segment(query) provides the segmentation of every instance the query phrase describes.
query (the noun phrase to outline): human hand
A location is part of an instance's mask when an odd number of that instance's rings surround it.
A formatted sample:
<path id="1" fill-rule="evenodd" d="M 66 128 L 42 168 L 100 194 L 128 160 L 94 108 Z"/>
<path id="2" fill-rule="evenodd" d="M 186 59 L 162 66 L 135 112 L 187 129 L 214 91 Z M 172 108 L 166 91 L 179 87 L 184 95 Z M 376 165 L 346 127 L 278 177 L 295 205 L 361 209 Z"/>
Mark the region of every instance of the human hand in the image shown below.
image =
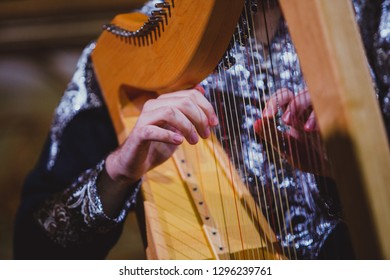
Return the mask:
<path id="1" fill-rule="evenodd" d="M 197 144 L 199 137 L 206 138 L 210 136 L 210 127 L 218 125 L 218 120 L 213 108 L 206 98 L 201 94 L 202 88 L 197 87 L 197 89 L 185 90 L 162 95 L 155 99 L 151 99 L 144 104 L 142 111 L 133 130 L 125 141 L 118 149 L 108 156 L 106 163 L 106 171 L 112 180 L 128 185 L 137 181 L 148 171 L 167 160 L 173 153 L 177 147 L 185 140 L 192 144 Z"/>
<path id="2" fill-rule="evenodd" d="M 325 176 L 330 176 L 330 172 L 329 163 L 320 138 L 319 129 L 312 106 L 310 95 L 307 89 L 300 91 L 296 96 L 289 90 L 284 88 L 277 91 L 268 101 L 262 113 L 263 118 L 256 121 L 255 126 L 255 131 L 262 139 L 271 144 L 274 149 L 293 166 L 298 168 L 303 171 Z M 278 109 L 285 109 L 281 118 L 287 128 L 284 132 L 276 129 L 275 119 Z"/>

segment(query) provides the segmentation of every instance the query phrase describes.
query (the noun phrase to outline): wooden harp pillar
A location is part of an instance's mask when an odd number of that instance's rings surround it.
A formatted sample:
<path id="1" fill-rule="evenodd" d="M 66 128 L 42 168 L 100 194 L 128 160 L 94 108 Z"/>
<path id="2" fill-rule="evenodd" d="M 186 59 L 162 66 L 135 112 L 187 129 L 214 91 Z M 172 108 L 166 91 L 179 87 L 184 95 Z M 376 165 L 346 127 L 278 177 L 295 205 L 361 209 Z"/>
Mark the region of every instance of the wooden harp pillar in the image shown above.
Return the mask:
<path id="1" fill-rule="evenodd" d="M 358 258 L 371 259 L 390 259 L 390 159 L 389 146 L 368 68 L 368 64 L 355 19 L 351 0 L 279 0 L 295 46 L 299 55 L 303 72 L 312 96 L 313 104 L 321 130 L 322 136 L 331 160 L 342 204 L 345 209 L 346 220 L 351 232 L 352 239 Z"/>

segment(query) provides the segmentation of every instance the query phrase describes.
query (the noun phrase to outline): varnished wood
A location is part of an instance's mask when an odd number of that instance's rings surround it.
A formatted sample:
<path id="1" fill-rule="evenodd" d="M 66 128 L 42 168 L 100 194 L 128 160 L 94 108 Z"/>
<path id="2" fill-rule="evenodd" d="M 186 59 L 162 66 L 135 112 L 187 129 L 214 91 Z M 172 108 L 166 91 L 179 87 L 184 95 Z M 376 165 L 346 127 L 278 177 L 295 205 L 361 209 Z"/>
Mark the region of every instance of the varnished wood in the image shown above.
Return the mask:
<path id="1" fill-rule="evenodd" d="M 390 258 L 388 235 L 390 231 L 389 190 L 386 183 L 390 181 L 389 149 L 367 67 L 367 63 L 349 0 L 280 0 L 302 64 L 324 140 L 329 153 L 355 246 L 360 258 Z M 191 5 L 193 1 L 175 1 L 177 8 L 172 13 L 172 23 L 154 44 L 142 46 L 133 45 L 106 32 L 100 38 L 93 56 L 96 72 L 115 126 L 120 142 L 127 136 L 144 101 L 158 94 L 193 86 L 207 76 L 213 69 L 225 50 L 241 10 L 243 1 L 215 1 L 207 0 L 197 1 L 197 5 Z M 193 204 L 195 200 L 188 192 L 187 182 L 180 179 L 177 163 L 170 161 L 149 173 L 145 177 L 144 191 L 149 241 L 148 254 L 149 258 L 218 258 L 203 227 L 201 212 Z M 261 225 L 261 230 L 248 221 L 242 210 L 224 214 L 234 216 L 240 223 L 233 223 L 223 229 L 234 237 L 230 244 L 234 248 L 227 257 L 246 258 L 250 253 L 253 257 L 284 258 L 278 250 L 269 250 L 268 245 L 273 245 L 275 237 L 262 219 L 255 222 Z M 223 180 L 227 188 L 221 192 L 232 204 L 249 206 L 252 212 L 258 211 L 256 204 L 250 202 L 249 194 L 236 181 L 237 176 L 226 176 L 225 157 L 221 156 L 214 167 L 193 167 L 198 175 L 196 186 L 203 186 L 210 182 L 201 177 L 214 170 L 214 185 Z M 144 15 L 131 14 L 117 16 L 113 23 L 130 30 L 138 29 L 147 20 Z M 209 144 L 201 142 L 202 157 L 211 160 L 223 149 L 211 149 Z M 212 213 L 217 225 L 223 220 L 223 207 L 208 204 L 208 212 Z M 237 229 L 241 223 L 244 227 L 249 237 L 244 245 L 238 241 L 240 233 Z M 191 159 L 196 157 L 196 151 L 190 148 L 186 151 Z M 206 191 L 203 196 L 208 200 Z"/>
<path id="2" fill-rule="evenodd" d="M 215 160 L 212 152 L 209 147 L 208 140 L 203 140 L 195 147 L 188 144 L 183 144 L 175 157 L 178 157 L 176 161 L 171 160 L 149 172 L 145 177 L 144 197 L 146 202 L 156 205 L 156 215 L 148 217 L 154 225 L 159 225 L 152 228 L 152 235 L 160 237 L 160 239 L 150 239 L 152 249 L 158 244 L 157 255 L 160 251 L 168 253 L 169 259 L 228 259 L 236 255 L 244 259 L 261 258 L 279 259 L 284 258 L 281 254 L 274 235 L 267 236 L 268 226 L 264 228 L 259 228 L 257 220 L 248 211 L 248 202 L 243 200 L 236 191 L 235 184 L 243 184 L 239 181 L 231 182 L 230 173 L 226 173 L 221 166 L 219 160 Z M 192 170 L 190 181 L 177 175 L 178 170 L 177 165 L 181 164 L 182 154 L 190 161 L 183 164 Z M 212 217 L 212 223 L 205 218 Z M 202 205 L 195 205 L 202 200 Z M 199 192 L 203 193 L 200 199 Z"/>
<path id="3" fill-rule="evenodd" d="M 183 144 L 173 158 L 148 173 L 144 178 L 143 191 L 148 241 L 147 256 L 152 259 L 220 259 L 236 257 L 245 258 L 267 258 L 278 259 L 282 258 L 276 238 L 255 202 L 244 187 L 238 174 L 232 176 L 222 162 L 226 160 L 222 148 L 213 146 L 207 141 L 201 141 L 196 148 L 188 144 Z M 151 44 L 135 44 L 118 38 L 107 32 L 100 37 L 93 55 L 95 69 L 120 142 L 123 141 L 134 125 L 143 104 L 147 99 L 166 92 L 192 87 L 202 80 L 213 70 L 225 51 L 242 9 L 244 1 L 219 1 L 202 0 L 193 5 L 193 1 L 175 1 L 175 8 L 171 10 L 172 16 L 160 37 Z M 148 19 L 142 13 L 118 15 L 112 23 L 128 30 L 138 30 Z M 182 168 L 181 158 L 184 154 L 188 160 L 198 156 L 202 161 L 194 166 L 189 160 Z M 190 178 L 186 178 L 188 172 L 193 173 Z"/>
<path id="4" fill-rule="evenodd" d="M 346 219 L 351 231 L 353 242 L 359 258 L 390 258 L 390 158 L 389 147 L 368 67 L 363 47 L 354 15 L 351 0 L 281 0 L 281 5 L 302 65 L 303 72 L 309 88 L 324 142 L 328 151 L 346 215 Z"/>
<path id="5" fill-rule="evenodd" d="M 118 94 L 126 88 L 127 96 L 131 97 L 139 94 L 141 90 L 145 91 L 163 93 L 192 87 L 198 83 L 214 69 L 227 47 L 243 6 L 243 0 L 228 0 L 222 1 L 198 0 L 195 6 L 192 1 L 175 1 L 175 6 L 172 10 L 172 15 L 167 26 L 159 39 L 152 44 L 145 46 L 138 46 L 119 39 L 116 40 L 114 35 L 104 32 L 97 42 L 97 47 L 93 54 L 95 69 L 98 79 L 106 97 L 106 102 L 112 114 L 114 126 L 122 141 L 127 133 L 120 117 L 120 110 L 123 106 Z M 119 15 L 112 22 L 129 30 L 137 30 L 147 20 L 146 16 L 134 13 Z"/>

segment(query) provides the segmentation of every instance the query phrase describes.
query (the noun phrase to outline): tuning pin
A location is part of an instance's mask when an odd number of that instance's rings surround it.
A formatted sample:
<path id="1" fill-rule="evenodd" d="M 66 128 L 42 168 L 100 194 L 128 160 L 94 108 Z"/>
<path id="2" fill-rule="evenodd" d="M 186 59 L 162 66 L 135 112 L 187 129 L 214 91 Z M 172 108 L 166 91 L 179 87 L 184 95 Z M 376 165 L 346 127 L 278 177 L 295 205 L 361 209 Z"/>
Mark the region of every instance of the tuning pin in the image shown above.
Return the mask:
<path id="1" fill-rule="evenodd" d="M 158 8 L 164 9 L 168 9 L 168 14 L 170 18 L 171 16 L 171 5 L 169 3 L 165 2 L 161 3 L 156 3 L 155 7 Z"/>
<path id="2" fill-rule="evenodd" d="M 154 27 L 154 26 L 149 23 L 151 22 L 146 22 L 142 28 L 142 32 L 141 32 L 140 36 L 142 36 L 142 40 L 148 45 L 153 42 L 153 38 L 152 34 Z M 150 43 L 149 42 L 150 40 Z"/>
<path id="3" fill-rule="evenodd" d="M 161 22 L 161 27 L 163 32 L 165 31 L 165 27 L 164 20 L 161 16 L 155 16 L 157 17 L 152 17 L 152 20 L 158 23 L 159 25 Z"/>
<path id="4" fill-rule="evenodd" d="M 111 29 L 111 31 L 114 35 L 118 35 L 118 31 L 116 26 L 112 26 L 114 27 Z"/>
<path id="5" fill-rule="evenodd" d="M 158 31 L 158 35 L 160 38 L 161 34 L 160 24 L 161 22 L 161 27 L 164 32 L 164 23 L 162 18 L 160 17 L 155 17 L 153 16 L 149 18 L 149 21 L 154 23 Z"/>
<path id="6" fill-rule="evenodd" d="M 168 16 L 166 11 L 164 10 L 154 10 L 156 11 L 152 11 L 152 16 L 157 17 L 164 17 L 166 26 L 168 23 Z"/>
<path id="7" fill-rule="evenodd" d="M 159 28 L 159 26 L 158 22 L 152 21 L 149 17 L 149 21 L 148 19 L 147 25 L 149 26 L 150 33 L 153 32 L 154 34 L 155 40 L 157 40 L 157 28 Z"/>
<path id="8" fill-rule="evenodd" d="M 165 25 L 168 25 L 168 17 L 171 17 L 171 7 L 174 8 L 175 6 L 175 0 L 170 0 L 170 4 L 165 1 L 155 4 L 155 6 L 158 10 L 153 11 L 151 16 L 148 20 L 139 30 L 135 31 L 130 31 L 115 25 L 116 24 L 106 24 L 102 26 L 103 30 L 107 31 L 123 39 L 127 42 L 131 44 L 132 43 L 137 46 L 153 44 L 153 42 L 158 40 L 161 35 L 161 29 L 163 33 L 165 30 Z M 154 32 L 154 41 L 153 38 L 153 34 Z"/>
<path id="9" fill-rule="evenodd" d="M 141 43 L 143 47 L 145 44 L 145 37 L 144 39 L 145 33 L 144 26 L 142 26 L 139 30 L 139 31 L 138 35 L 140 40 L 139 39 L 140 45 Z"/>
<path id="10" fill-rule="evenodd" d="M 110 32 L 112 27 L 112 25 L 110 24 L 104 24 L 102 27 L 102 29 L 107 31 Z"/>

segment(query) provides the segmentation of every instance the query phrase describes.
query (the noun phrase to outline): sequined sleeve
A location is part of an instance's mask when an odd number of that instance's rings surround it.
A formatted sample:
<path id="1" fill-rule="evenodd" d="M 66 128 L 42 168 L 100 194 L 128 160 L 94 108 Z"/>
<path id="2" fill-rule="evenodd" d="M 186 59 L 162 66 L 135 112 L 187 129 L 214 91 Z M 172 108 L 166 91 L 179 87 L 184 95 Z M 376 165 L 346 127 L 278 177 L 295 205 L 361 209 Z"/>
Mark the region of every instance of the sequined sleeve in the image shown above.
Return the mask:
<path id="1" fill-rule="evenodd" d="M 33 216 L 35 220 L 51 240 L 64 248 L 93 240 L 94 236 L 103 235 L 124 222 L 126 216 L 131 206 L 135 204 L 135 200 L 140 186 L 128 186 L 133 189 L 126 200 L 117 218 L 111 219 L 105 213 L 97 189 L 97 180 L 104 167 L 105 160 L 101 160 L 96 164 L 93 158 L 104 158 L 104 154 L 112 148 L 102 147 L 94 137 L 101 139 L 100 134 L 88 135 L 88 140 L 84 142 L 80 141 L 90 132 L 85 126 L 90 127 L 94 125 L 100 129 L 105 135 L 111 134 L 115 137 L 115 131 L 101 130 L 103 126 L 94 116 L 90 117 L 88 122 L 80 122 L 80 115 L 90 116 L 93 111 L 106 109 L 94 74 L 91 56 L 95 44 L 91 42 L 84 50 L 78 62 L 76 70 L 58 106 L 55 111 L 49 135 L 49 140 L 47 150 L 47 159 L 43 161 L 45 178 L 58 177 L 58 174 L 68 174 L 69 180 L 76 178 L 73 183 L 68 184 L 56 181 L 50 185 L 61 184 L 63 189 L 58 189 L 54 185 L 49 192 L 53 193 L 42 202 Z M 68 171 L 64 171 L 64 165 L 68 166 L 73 165 Z M 98 146 L 88 151 L 88 147 L 93 146 L 91 142 Z M 78 125 L 77 129 L 69 129 L 74 124 Z M 75 163 L 85 162 L 76 168 Z"/>
<path id="2" fill-rule="evenodd" d="M 72 185 L 62 193 L 56 195 L 45 203 L 36 214 L 37 221 L 51 239 L 61 246 L 65 247 L 71 244 L 77 244 L 83 242 L 97 234 L 102 234 L 106 233 L 119 224 L 123 222 L 131 206 L 135 204 L 137 194 L 140 187 L 140 183 L 135 187 L 125 202 L 123 208 L 116 218 L 110 218 L 104 213 L 103 206 L 97 191 L 97 179 L 104 166 L 104 159 L 96 167 L 89 169 L 82 173 Z"/>

